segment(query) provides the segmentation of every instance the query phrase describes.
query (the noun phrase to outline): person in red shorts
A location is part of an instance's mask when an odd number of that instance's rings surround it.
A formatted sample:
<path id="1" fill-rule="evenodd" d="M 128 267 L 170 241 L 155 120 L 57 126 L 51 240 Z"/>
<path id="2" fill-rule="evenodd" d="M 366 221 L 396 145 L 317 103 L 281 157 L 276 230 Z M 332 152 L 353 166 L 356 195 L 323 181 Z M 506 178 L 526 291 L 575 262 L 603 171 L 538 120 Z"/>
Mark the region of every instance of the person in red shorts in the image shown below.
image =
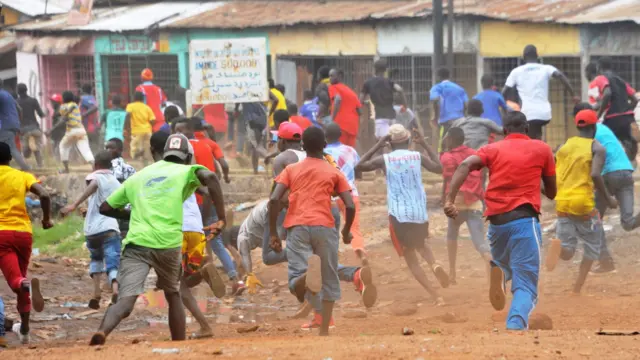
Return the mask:
<path id="1" fill-rule="evenodd" d="M 154 75 L 151 69 L 146 68 L 141 71 L 141 79 L 142 83 L 136 87 L 135 91 L 140 92 L 144 94 L 144 101 L 152 110 L 155 116 L 155 122 L 153 125 L 153 133 L 159 130 L 165 122 L 164 115 L 162 110 L 163 104 L 167 102 L 167 96 L 161 87 L 153 83 Z"/>
<path id="2" fill-rule="evenodd" d="M 333 69 L 330 72 L 330 79 L 329 94 L 332 106 L 332 115 L 333 121 L 339 125 L 342 133 L 340 140 L 341 143 L 355 148 L 359 125 L 362 105 L 356 93 L 346 85 L 341 82 L 345 73 L 341 70 Z"/>
<path id="3" fill-rule="evenodd" d="M 0 268 L 9 286 L 17 295 L 17 309 L 20 314 L 21 320 L 19 335 L 20 341 L 24 344 L 29 343 L 30 313 L 32 306 L 35 311 L 40 312 L 44 309 L 44 300 L 41 294 L 39 280 L 34 277 L 31 281 L 27 277 L 27 271 L 32 251 L 33 238 L 31 221 L 26 209 L 25 198 L 28 191 L 36 194 L 40 199 L 43 216 L 42 225 L 45 230 L 53 227 L 50 217 L 51 203 L 49 195 L 32 174 L 13 169 L 9 165 L 12 159 L 10 146 L 5 143 L 0 143 L 0 196 Z"/>

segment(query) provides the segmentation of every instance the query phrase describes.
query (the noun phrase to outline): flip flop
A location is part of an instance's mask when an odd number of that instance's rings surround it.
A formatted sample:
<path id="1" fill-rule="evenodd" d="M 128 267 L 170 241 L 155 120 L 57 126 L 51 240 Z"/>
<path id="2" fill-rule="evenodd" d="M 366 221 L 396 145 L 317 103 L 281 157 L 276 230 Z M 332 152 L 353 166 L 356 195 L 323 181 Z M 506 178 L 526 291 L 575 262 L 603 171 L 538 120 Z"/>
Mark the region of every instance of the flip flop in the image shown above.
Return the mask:
<path id="1" fill-rule="evenodd" d="M 193 340 L 200 339 L 210 338 L 214 337 L 214 336 L 213 332 L 209 333 L 205 333 L 200 330 L 199 331 L 192 333 L 189 338 Z"/>
<path id="2" fill-rule="evenodd" d="M 433 272 L 442 288 L 447 288 L 449 285 L 449 278 L 442 266 L 435 264 L 432 268 Z"/>
<path id="3" fill-rule="evenodd" d="M 42 312 L 44 308 L 44 299 L 41 293 L 39 279 L 35 278 L 34 277 L 31 281 L 31 297 L 33 309 L 37 312 Z"/>
<path id="4" fill-rule="evenodd" d="M 218 272 L 216 268 L 212 263 L 208 263 L 208 264 L 202 267 L 201 271 L 203 278 L 207 283 L 210 287 L 214 294 L 218 298 L 223 298 L 226 294 L 226 286 L 222 278 Z"/>

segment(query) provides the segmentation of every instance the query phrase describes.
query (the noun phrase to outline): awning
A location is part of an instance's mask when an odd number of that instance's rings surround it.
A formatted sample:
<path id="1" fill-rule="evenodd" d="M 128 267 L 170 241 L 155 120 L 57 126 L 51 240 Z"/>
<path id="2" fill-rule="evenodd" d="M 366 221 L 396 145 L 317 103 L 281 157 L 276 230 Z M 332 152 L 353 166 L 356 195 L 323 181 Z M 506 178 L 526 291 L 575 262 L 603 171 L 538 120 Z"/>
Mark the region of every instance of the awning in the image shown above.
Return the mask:
<path id="1" fill-rule="evenodd" d="M 17 78 L 17 68 L 12 68 L 10 69 L 0 70 L 0 79 L 6 80 L 8 79 Z"/>
<path id="2" fill-rule="evenodd" d="M 59 55 L 68 53 L 70 49 L 79 43 L 84 39 L 83 37 L 53 36 L 38 37 L 22 36 L 17 39 L 17 46 L 19 51 L 34 53 L 45 55 Z"/>
<path id="3" fill-rule="evenodd" d="M 17 45 L 16 44 L 16 36 L 12 34 L 6 34 L 6 32 L 5 32 L 4 36 L 0 37 L 0 54 L 3 54 L 16 49 Z"/>

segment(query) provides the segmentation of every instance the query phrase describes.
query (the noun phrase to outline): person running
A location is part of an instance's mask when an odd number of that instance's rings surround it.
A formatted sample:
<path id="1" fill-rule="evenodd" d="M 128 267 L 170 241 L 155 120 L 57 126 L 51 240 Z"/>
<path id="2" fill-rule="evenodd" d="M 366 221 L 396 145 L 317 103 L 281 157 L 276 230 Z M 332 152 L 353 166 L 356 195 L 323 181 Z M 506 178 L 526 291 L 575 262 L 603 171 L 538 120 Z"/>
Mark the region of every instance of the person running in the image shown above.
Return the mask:
<path id="1" fill-rule="evenodd" d="M 612 208 L 617 208 L 617 201 L 609 193 L 601 173 L 605 162 L 606 150 L 595 138 L 598 117 L 595 111 L 587 109 L 579 111 L 575 116 L 575 121 L 578 131 L 578 136 L 571 137 L 566 142 L 556 153 L 557 170 L 557 182 L 558 192 L 556 198 L 556 209 L 558 217 L 556 229 L 556 239 L 552 239 L 546 258 L 546 268 L 550 271 L 554 270 L 559 259 L 569 260 L 574 256 L 579 238 L 584 243 L 584 255 L 580 265 L 578 277 L 573 288 L 573 293 L 579 294 L 594 261 L 599 258 L 599 251 L 604 235 L 600 215 L 595 205 L 594 190 L 598 191 L 605 200 L 607 205 Z"/>
<path id="2" fill-rule="evenodd" d="M 71 150 L 75 145 L 86 162 L 93 164 L 94 158 L 89 142 L 86 131 L 82 123 L 81 113 L 78 105 L 75 101 L 75 97 L 71 91 L 66 91 L 62 93 L 63 103 L 59 110 L 62 120 L 52 127 L 45 135 L 49 136 L 59 128 L 66 126 L 66 131 L 64 136 L 60 142 L 60 156 L 64 166 L 64 173 L 69 173 L 69 159 Z"/>
<path id="3" fill-rule="evenodd" d="M 268 79 L 269 87 L 270 91 L 269 96 L 269 120 L 268 124 L 270 129 L 277 129 L 278 125 L 275 122 L 274 115 L 277 110 L 285 110 L 286 112 L 287 107 L 286 100 L 283 94 L 275 87 L 275 83 L 273 79 Z"/>
<path id="4" fill-rule="evenodd" d="M 131 135 L 131 154 L 134 159 L 142 159 L 145 167 L 152 159 L 148 144 L 152 135 L 156 120 L 155 115 L 151 107 L 144 103 L 144 94 L 138 91 L 134 95 L 134 101 L 126 106 L 126 127 Z"/>
<path id="5" fill-rule="evenodd" d="M 318 115 L 319 107 L 318 103 L 314 99 L 314 93 L 310 90 L 305 90 L 303 94 L 304 100 L 302 107 L 300 109 L 299 114 L 304 117 L 311 121 L 313 125 L 317 127 L 322 127 L 318 122 Z"/>
<path id="6" fill-rule="evenodd" d="M 439 150 L 442 150 L 442 142 L 448 130 L 452 125 L 454 121 L 463 118 L 466 110 L 469 99 L 464 88 L 450 80 L 450 71 L 445 68 L 440 68 L 437 73 L 438 83 L 431 88 L 430 93 L 430 99 L 433 103 L 433 116 L 432 123 L 439 125 Z"/>
<path id="7" fill-rule="evenodd" d="M 183 234 L 183 203 L 201 184 L 205 185 L 220 215 L 220 220 L 211 226 L 216 234 L 225 227 L 224 203 L 219 182 L 214 173 L 199 165 L 190 165 L 189 141 L 184 135 L 175 134 L 168 137 L 164 146 L 163 159 L 145 168 L 130 178 L 101 205 L 100 213 L 106 216 L 131 219 L 129 234 L 123 242 L 124 249 L 122 253 L 118 276 L 119 291 L 118 302 L 109 307 L 98 330 L 91 338 L 90 345 L 103 345 L 107 337 L 124 318 L 128 317 L 133 309 L 138 296 L 144 292 L 144 284 L 149 272 L 152 267 L 158 276 L 157 287 L 164 291 L 169 308 L 169 324 L 172 341 L 185 340 L 185 315 L 180 293 L 180 283 Z M 157 138 L 166 134 L 159 132 L 150 140 L 155 152 L 160 152 Z M 131 211 L 124 209 L 127 204 L 131 204 Z"/>
<path id="8" fill-rule="evenodd" d="M 372 101 L 375 112 L 375 136 L 377 139 L 384 138 L 389 132 L 389 128 L 392 124 L 395 118 L 394 101 L 394 94 L 399 92 L 401 100 L 401 112 L 406 111 L 407 102 L 402 87 L 384 76 L 387 70 L 387 62 L 383 59 L 379 59 L 374 64 L 375 76 L 367 80 L 364 84 L 359 99 L 361 104 L 364 104 L 367 97 Z"/>
<path id="9" fill-rule="evenodd" d="M 84 126 L 88 136 L 91 149 L 94 153 L 98 151 L 102 148 L 103 144 L 99 139 L 101 126 L 98 111 L 97 101 L 95 97 L 92 93 L 92 86 L 89 84 L 82 85 L 79 105 L 81 113 L 83 125 Z"/>
<path id="10" fill-rule="evenodd" d="M 165 123 L 160 127 L 159 131 L 165 132 L 167 135 L 171 134 L 171 129 L 172 121 L 184 115 L 180 108 L 174 105 L 168 105 L 163 109 L 163 114 L 165 119 Z"/>
<path id="11" fill-rule="evenodd" d="M 125 162 L 122 156 L 124 149 L 124 145 L 123 141 L 117 138 L 111 138 L 104 147 L 112 155 L 111 168 L 112 173 L 121 184 L 130 177 L 134 175 L 137 171 L 132 166 Z M 129 220 L 125 219 L 117 219 L 120 231 L 120 235 L 122 239 L 126 238 L 129 228 Z"/>
<path id="12" fill-rule="evenodd" d="M 635 121 L 634 110 L 638 102 L 635 93 L 636 91 L 613 71 L 611 59 L 605 57 L 598 60 L 598 71 L 605 78 L 599 78 L 600 81 L 599 86 L 602 94 L 600 102 L 596 107 L 598 108 L 598 117 L 604 119 L 603 124 L 610 128 L 616 136 L 622 143 L 630 160 L 635 163 L 638 150 L 637 141 L 632 133 L 632 125 Z"/>
<path id="13" fill-rule="evenodd" d="M 482 91 L 472 98 L 482 102 L 483 108 L 483 112 L 480 117 L 491 120 L 499 126 L 502 126 L 502 114 L 507 112 L 509 108 L 506 103 L 503 95 L 499 92 L 495 90 L 495 84 L 493 76 L 489 74 L 484 74 L 481 79 Z"/>
<path id="14" fill-rule="evenodd" d="M 5 89 L 2 79 L 0 79 L 0 142 L 9 145 L 12 157 L 23 171 L 28 171 L 30 168 L 18 147 L 19 137 L 16 135 L 19 133 L 21 125 L 20 120 L 20 115 L 21 111 L 17 101 L 14 98 L 11 93 Z"/>
<path id="15" fill-rule="evenodd" d="M 355 168 L 360 160 L 358 153 L 353 147 L 342 143 L 341 140 L 343 138 L 341 129 L 338 122 L 326 126 L 325 131 L 327 145 L 325 149 L 325 153 L 330 154 L 337 163 L 340 170 L 347 179 L 352 189 L 352 196 L 356 211 L 353 223 L 351 229 L 352 238 L 351 245 L 354 251 L 363 264 L 367 264 L 366 253 L 364 249 L 364 239 L 360 227 L 360 205 L 359 196 L 355 182 Z M 344 202 L 340 199 L 336 200 L 342 216 L 346 216 L 346 210 Z"/>
<path id="16" fill-rule="evenodd" d="M 347 216 L 342 233 L 344 243 L 349 244 L 351 240 L 350 230 L 355 214 L 355 207 L 351 195 L 351 187 L 340 171 L 325 161 L 323 149 L 326 145 L 324 133 L 320 128 L 311 127 L 304 132 L 302 137 L 306 158 L 298 163 L 287 166 L 275 179 L 275 187 L 270 197 L 269 208 L 270 246 L 277 252 L 282 252 L 282 242 L 278 234 L 276 225 L 279 214 L 279 203 L 288 190 L 289 208 L 283 225 L 287 230 L 287 254 L 289 273 L 289 289 L 300 301 L 306 297 L 310 304 L 321 300 L 322 314 L 315 313 L 315 317 L 320 323 L 319 336 L 327 336 L 329 328 L 333 322 L 333 309 L 335 301 L 340 298 L 340 285 L 337 271 L 338 259 L 339 235 L 335 228 L 335 220 L 331 210 L 331 196 L 336 193 L 345 203 Z"/>
<path id="17" fill-rule="evenodd" d="M 60 156 L 59 145 L 65 133 L 65 127 L 55 127 L 61 121 L 62 117 L 59 112 L 59 110 L 62 104 L 62 95 L 55 92 L 49 99 L 52 110 L 53 108 L 53 112 L 51 115 L 51 120 L 52 128 L 57 129 L 50 134 L 50 139 L 52 140 L 52 144 L 53 152 L 58 161 Z"/>
<path id="18" fill-rule="evenodd" d="M 298 108 L 296 104 L 290 104 L 287 110 L 290 115 L 289 120 L 290 122 L 295 123 L 304 131 L 304 130 L 309 127 L 314 125 L 313 124 L 309 119 L 298 114 Z"/>
<path id="19" fill-rule="evenodd" d="M 9 286 L 17 295 L 17 309 L 20 315 L 21 321 L 19 336 L 21 343 L 26 344 L 30 341 L 30 314 L 32 306 L 35 311 L 40 312 L 44 309 L 44 301 L 40 289 L 40 283 L 37 278 L 27 279 L 27 272 L 32 252 L 33 241 L 31 220 L 26 209 L 25 199 L 28 192 L 32 192 L 39 197 L 43 214 L 42 221 L 42 226 L 45 230 L 53 227 L 51 220 L 51 201 L 49 195 L 32 174 L 13 169 L 9 165 L 12 159 L 11 147 L 5 143 L 0 143 L 0 198 L 0 268 Z"/>
<path id="20" fill-rule="evenodd" d="M 488 236 L 492 254 L 489 295 L 492 306 L 497 310 L 503 310 L 506 301 L 505 283 L 510 280 L 513 297 L 506 322 L 506 329 L 511 330 L 528 330 L 529 317 L 537 301 L 541 251 L 541 231 L 538 219 L 541 207 L 541 178 L 546 197 L 553 200 L 556 195 L 555 161 L 550 146 L 541 141 L 527 137 L 529 124 L 525 115 L 520 112 L 509 112 L 504 120 L 505 139 L 485 146 L 460 164 L 452 177 L 444 208 L 445 215 L 454 219 L 460 214 L 455 203 L 459 191 L 471 172 L 487 167 L 489 171 L 489 182 L 485 195 L 486 209 L 484 213 L 490 223 L 488 230 Z"/>
<path id="21" fill-rule="evenodd" d="M 551 121 L 552 114 L 551 107 L 549 100 L 549 82 L 551 78 L 555 78 L 561 81 L 565 89 L 573 97 L 573 102 L 577 104 L 581 99 L 577 96 L 568 79 L 564 74 L 552 65 L 541 64 L 538 56 L 537 49 L 534 45 L 528 45 L 524 48 L 523 55 L 525 64 L 513 69 L 507 78 L 502 94 L 506 98 L 508 93 L 516 89 L 522 101 L 522 111 L 529 122 L 529 130 L 528 135 L 533 139 L 539 140 L 543 138 L 544 127 Z"/>
<path id="22" fill-rule="evenodd" d="M 599 142 L 605 149 L 606 154 L 602 174 L 606 187 L 610 194 L 616 198 L 620 212 L 620 224 L 625 231 L 632 231 L 640 226 L 640 215 L 634 216 L 634 192 L 633 167 L 627 156 L 624 148 L 613 132 L 606 126 L 601 123 L 596 125 L 596 131 L 595 140 Z M 602 274 L 616 271 L 613 259 L 608 249 L 605 233 L 602 232 L 603 237 L 601 243 L 600 250 L 599 265 L 590 273 L 595 274 Z M 602 192 L 596 190 L 595 204 L 599 214 L 603 218 L 608 207 L 607 200 Z M 581 110 L 591 109 L 590 104 L 584 103 L 580 103 L 574 110 L 574 117 Z"/>
<path id="23" fill-rule="evenodd" d="M 104 129 L 105 137 L 104 139 L 105 143 L 114 138 L 117 138 L 124 142 L 124 131 L 127 115 L 127 111 L 122 106 L 122 100 L 120 95 L 114 94 L 111 99 L 111 108 L 106 111 L 102 116 L 101 124 Z"/>
<path id="24" fill-rule="evenodd" d="M 456 127 L 461 128 L 463 131 L 465 139 L 465 145 L 472 149 L 476 150 L 487 144 L 493 134 L 503 134 L 503 128 L 495 123 L 495 122 L 481 117 L 484 111 L 482 101 L 473 98 L 468 104 L 468 115 L 460 119 L 451 121 L 449 128 Z"/>
<path id="25" fill-rule="evenodd" d="M 427 198 L 422 181 L 422 167 L 432 172 L 440 174 L 442 169 L 437 156 L 424 141 L 424 137 L 414 132 L 414 141 L 427 152 L 426 156 L 420 152 L 408 150 L 411 139 L 411 133 L 400 124 L 395 124 L 390 127 L 389 135 L 379 139 L 378 143 L 363 156 L 356 166 L 355 170 L 365 172 L 375 171 L 379 169 L 385 171 L 387 186 L 387 199 L 391 238 L 394 246 L 399 256 L 404 258 L 415 279 L 424 287 L 434 300 L 435 304 L 439 306 L 444 305 L 444 301 L 437 290 L 431 286 L 426 274 L 420 265 L 417 254 L 427 261 L 441 286 L 445 289 L 449 284 L 448 276 L 442 267 L 436 263 L 432 250 L 427 242 L 428 230 Z M 389 154 L 379 155 L 374 158 L 375 154 L 386 146 L 389 141 L 392 150 Z"/>
<path id="26" fill-rule="evenodd" d="M 460 226 L 465 222 L 469 231 L 473 245 L 486 262 L 489 274 L 491 257 L 489 245 L 485 237 L 482 213 L 484 193 L 483 186 L 483 177 L 480 171 L 472 171 L 462 185 L 454 202 L 459 212 L 455 219 L 448 218 L 447 241 L 447 246 L 449 261 L 449 284 L 456 285 L 456 264 L 458 245 L 458 238 Z M 465 133 L 460 127 L 452 127 L 447 133 L 444 140 L 445 151 L 440 155 L 440 160 L 444 182 L 443 187 L 443 203 L 444 203 L 450 188 L 452 178 L 459 165 L 468 157 L 476 154 L 474 149 L 465 145 Z"/>
<path id="27" fill-rule="evenodd" d="M 190 144 L 193 148 L 195 162 L 213 172 L 215 172 L 214 156 L 221 156 L 222 152 L 215 142 L 209 139 L 196 139 L 194 130 L 195 126 L 202 125 L 202 120 L 198 118 L 185 119 L 179 118 L 174 120 L 173 124 L 175 133 L 182 134 L 188 138 Z M 232 294 L 239 294 L 244 285 L 238 275 L 235 263 L 229 254 L 226 250 L 220 234 L 216 234 L 213 240 L 208 243 L 211 249 L 221 261 L 231 283 L 232 289 Z M 211 204 L 198 194 L 197 196 L 197 202 L 200 207 L 200 212 L 205 215 L 204 223 L 215 223 L 219 218 L 216 204 Z M 223 169 L 225 173 L 225 182 L 229 183 L 228 166 L 223 157 L 219 157 L 226 165 Z M 211 141 L 218 149 L 212 150 L 206 140 Z M 207 232 L 204 234 L 208 237 L 211 233 Z"/>
<path id="28" fill-rule="evenodd" d="M 333 121 L 339 125 L 342 135 L 339 142 L 352 147 L 356 146 L 356 141 L 359 129 L 361 110 L 362 105 L 356 93 L 346 85 L 342 83 L 344 75 L 343 70 L 333 69 L 330 72 L 330 82 L 329 91 L 332 107 L 332 115 Z"/>
<path id="29" fill-rule="evenodd" d="M 217 173 L 219 172 L 217 168 L 216 163 L 220 165 L 220 171 L 223 175 L 224 180 L 226 183 L 230 183 L 229 170 L 230 172 L 229 166 L 225 159 L 224 154 L 222 150 L 216 141 L 205 133 L 205 127 L 202 118 L 197 117 L 193 117 L 187 120 L 193 131 L 193 137 L 190 137 L 190 141 L 193 140 L 197 140 L 204 143 L 209 146 L 212 155 L 214 160 L 214 167 L 208 169 Z M 198 153 L 196 157 L 201 156 Z"/>
<path id="30" fill-rule="evenodd" d="M 102 276 L 106 269 L 107 279 L 113 293 L 111 301 L 112 305 L 117 302 L 118 290 L 117 276 L 120 263 L 121 243 L 120 229 L 117 220 L 100 214 L 99 209 L 101 205 L 116 189 L 120 187 L 120 183 L 111 171 L 112 155 L 109 151 L 104 150 L 96 154 L 93 172 L 86 177 L 87 187 L 76 201 L 64 207 L 60 212 L 63 217 L 73 212 L 88 199 L 88 203 L 84 226 L 84 234 L 86 238 L 86 245 L 90 255 L 89 274 L 93 281 L 94 287 L 93 296 L 89 302 L 88 307 L 96 310 L 100 308 Z"/>
<path id="31" fill-rule="evenodd" d="M 17 85 L 18 103 L 22 110 L 22 116 L 20 133 L 22 134 L 22 142 L 27 145 L 26 153 L 33 153 L 36 159 L 37 165 L 40 169 L 43 165 L 42 155 L 40 150 L 42 146 L 42 139 L 41 122 L 46 117 L 37 99 L 34 98 L 28 95 L 28 90 L 26 84 L 21 83 Z M 36 115 L 41 119 L 39 123 Z"/>
<path id="32" fill-rule="evenodd" d="M 159 130 L 165 122 L 165 120 L 162 109 L 167 101 L 167 96 L 161 87 L 153 83 L 154 75 L 151 69 L 146 68 L 141 71 L 141 84 L 136 87 L 135 91 L 143 94 L 143 102 L 150 107 L 153 112 L 155 121 L 152 125 L 153 127 L 153 133 Z"/>
<path id="33" fill-rule="evenodd" d="M 317 106 L 316 118 L 320 127 L 327 125 L 333 121 L 331 117 L 331 103 L 329 91 L 330 79 L 330 68 L 324 64 L 318 69 L 317 74 L 318 82 L 315 89 L 315 97 L 314 102 Z"/>
<path id="34" fill-rule="evenodd" d="M 269 138 L 263 135 L 267 124 L 267 109 L 261 102 L 253 102 L 251 103 L 242 103 L 242 116 L 246 122 L 247 140 L 251 147 L 251 161 L 254 174 L 258 174 L 259 164 L 259 158 L 267 156 L 267 151 L 265 147 L 265 139 Z"/>

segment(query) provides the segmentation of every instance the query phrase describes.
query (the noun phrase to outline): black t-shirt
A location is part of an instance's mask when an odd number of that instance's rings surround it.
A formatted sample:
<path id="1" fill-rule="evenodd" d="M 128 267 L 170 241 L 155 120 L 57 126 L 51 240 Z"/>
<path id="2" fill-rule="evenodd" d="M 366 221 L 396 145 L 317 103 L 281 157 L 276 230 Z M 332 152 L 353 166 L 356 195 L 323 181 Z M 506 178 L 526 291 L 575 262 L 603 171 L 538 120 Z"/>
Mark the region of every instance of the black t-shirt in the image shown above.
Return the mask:
<path id="1" fill-rule="evenodd" d="M 362 92 L 369 95 L 371 101 L 374 105 L 375 109 L 375 115 L 376 119 L 395 119 L 396 114 L 393 107 L 394 89 L 394 82 L 384 77 L 375 76 L 375 77 L 368 79 L 363 86 Z"/>
<path id="2" fill-rule="evenodd" d="M 44 113 L 41 108 L 39 102 L 34 98 L 28 96 L 26 97 L 19 97 L 17 101 L 22 109 L 23 115 L 21 126 L 22 130 L 31 130 L 41 128 L 36 118 L 36 113 L 40 118 L 44 118 Z"/>

